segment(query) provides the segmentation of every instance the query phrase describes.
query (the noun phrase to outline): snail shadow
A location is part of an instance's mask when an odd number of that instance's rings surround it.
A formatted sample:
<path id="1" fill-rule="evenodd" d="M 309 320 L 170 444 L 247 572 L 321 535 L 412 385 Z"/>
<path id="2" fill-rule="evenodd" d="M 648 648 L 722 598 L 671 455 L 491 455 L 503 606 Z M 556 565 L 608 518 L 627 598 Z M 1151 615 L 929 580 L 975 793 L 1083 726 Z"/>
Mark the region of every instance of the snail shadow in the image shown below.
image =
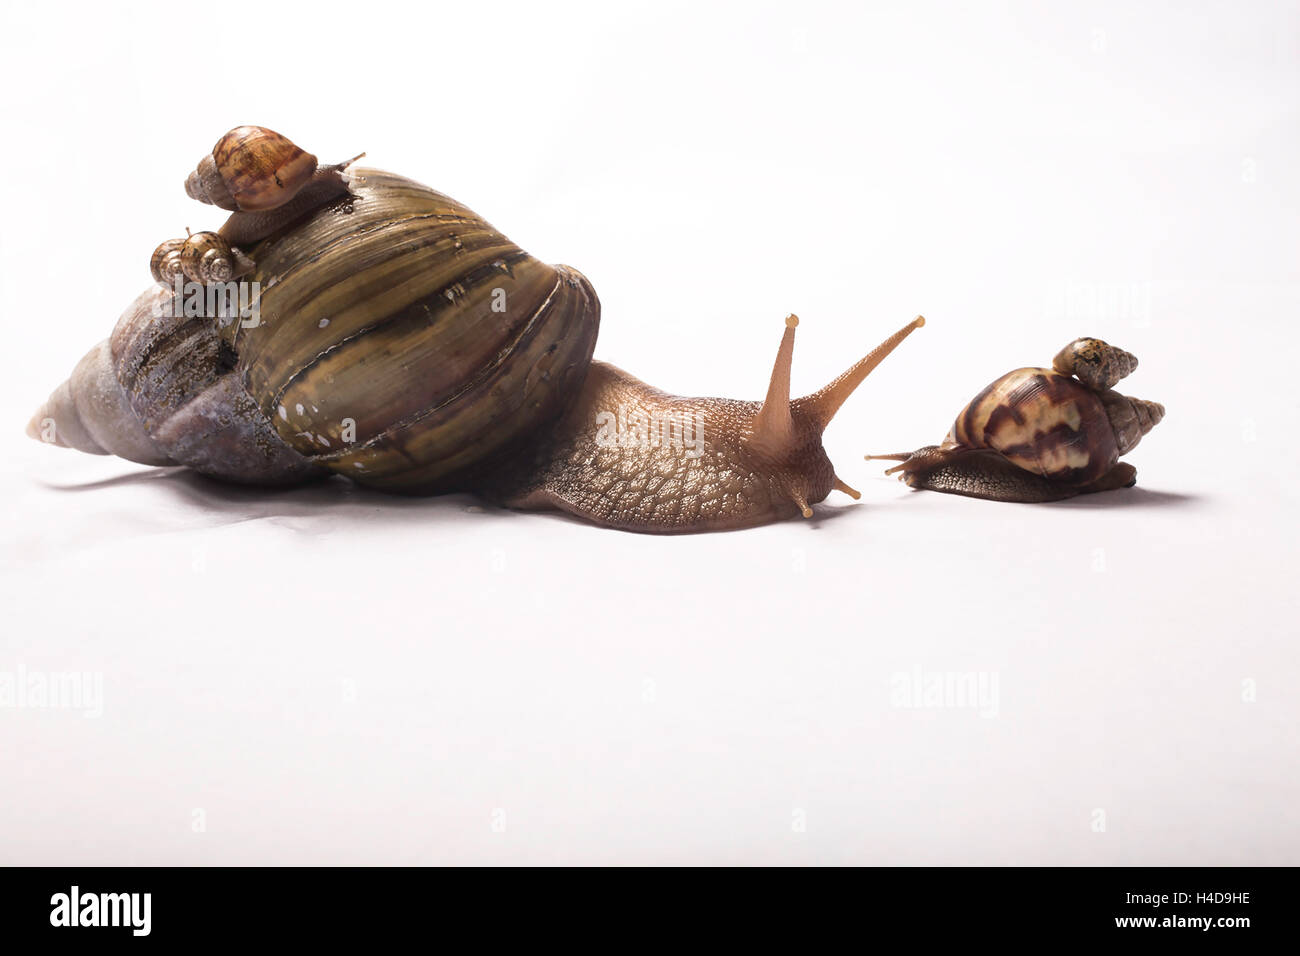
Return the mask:
<path id="1" fill-rule="evenodd" d="M 495 505 L 469 493 L 416 496 L 385 493 L 360 486 L 340 476 L 330 476 L 283 488 L 270 488 L 233 483 L 211 478 L 182 467 L 153 467 L 96 481 L 68 484 L 39 481 L 43 488 L 59 493 L 70 494 L 136 487 L 166 495 L 173 503 L 203 514 L 215 525 L 230 525 L 266 519 L 307 534 L 322 534 L 334 529 L 334 518 L 364 514 L 368 522 L 406 522 L 417 516 L 422 523 L 489 515 L 498 520 L 542 519 L 589 527 L 591 522 L 561 510 L 521 511 Z M 812 517 L 801 523 L 810 531 L 819 531 L 826 525 L 860 512 L 862 503 L 840 504 L 818 503 Z M 726 534 L 750 528 L 718 529 L 711 534 Z"/>
<path id="2" fill-rule="evenodd" d="M 62 493 L 96 492 L 115 488 L 140 487 L 163 493 L 175 503 L 219 518 L 217 524 L 232 524 L 263 519 L 314 519 L 332 515 L 365 513 L 368 520 L 408 520 L 413 512 L 419 512 L 422 520 L 461 515 L 470 507 L 483 504 L 471 495 L 410 496 L 389 494 L 365 488 L 338 476 L 331 476 L 284 488 L 267 488 L 224 482 L 181 467 L 162 467 L 148 469 L 101 480 L 76 484 L 40 483 L 47 489 Z M 483 510 L 507 515 L 511 512 L 483 505 Z"/>
<path id="3" fill-rule="evenodd" d="M 1192 494 L 1155 490 L 1139 485 L 1097 493 L 1083 494 L 1055 501 L 1041 502 L 1007 502 L 991 501 L 990 505 L 1022 507 L 1037 509 L 1045 508 L 1067 510 L 1180 509 L 1192 509 L 1203 506 L 1207 500 L 1204 496 Z M 899 500 L 904 501 L 919 498 L 924 499 L 940 493 L 924 489 L 913 489 L 910 493 L 902 496 Z M 971 496 L 951 495 L 973 502 L 982 502 L 982 499 Z"/>
<path id="4" fill-rule="evenodd" d="M 1198 507 L 1204 503 L 1203 497 L 1191 494 L 1155 490 L 1137 484 L 1137 486 L 1090 494 L 1080 495 L 1060 501 L 1045 503 L 1046 507 L 1067 510 L 1077 509 L 1082 510 L 1102 509 L 1109 510 L 1132 509 L 1189 509 Z"/>

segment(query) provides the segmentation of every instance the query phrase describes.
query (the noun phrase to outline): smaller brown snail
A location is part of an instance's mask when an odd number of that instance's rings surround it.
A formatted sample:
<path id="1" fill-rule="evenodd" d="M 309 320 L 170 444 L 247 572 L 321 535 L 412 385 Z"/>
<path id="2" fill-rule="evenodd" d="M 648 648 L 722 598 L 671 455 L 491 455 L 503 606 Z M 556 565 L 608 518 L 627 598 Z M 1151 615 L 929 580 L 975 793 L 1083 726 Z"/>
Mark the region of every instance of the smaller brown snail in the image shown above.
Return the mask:
<path id="1" fill-rule="evenodd" d="M 1164 407 L 1158 403 L 1127 397 L 1112 390 L 1115 384 L 1138 367 L 1135 356 L 1095 338 L 1079 338 L 1067 345 L 1053 360 L 1053 369 L 1021 368 L 1008 373 L 985 388 L 961 411 L 944 442 L 911 452 L 865 457 L 901 461 L 885 473 L 895 473 L 911 487 L 993 500 L 1021 502 L 1042 502 L 1135 485 L 1136 468 L 1117 459 L 1131 450 L 1165 416 Z"/>
<path id="2" fill-rule="evenodd" d="M 315 155 L 304 151 L 283 135 L 259 126 L 241 126 L 226 132 L 185 181 L 185 192 L 193 199 L 234 212 L 220 231 L 220 236 L 231 243 L 249 243 L 265 237 L 308 212 L 314 211 L 330 201 L 348 194 L 342 170 L 365 153 L 339 164 L 319 166 Z"/>
<path id="3" fill-rule="evenodd" d="M 223 136 L 186 179 L 185 190 L 191 198 L 231 211 L 257 211 L 275 208 L 287 202 L 314 174 L 317 166 L 316 157 L 298 147 L 284 136 L 264 128 L 247 126 L 234 128 Z"/>

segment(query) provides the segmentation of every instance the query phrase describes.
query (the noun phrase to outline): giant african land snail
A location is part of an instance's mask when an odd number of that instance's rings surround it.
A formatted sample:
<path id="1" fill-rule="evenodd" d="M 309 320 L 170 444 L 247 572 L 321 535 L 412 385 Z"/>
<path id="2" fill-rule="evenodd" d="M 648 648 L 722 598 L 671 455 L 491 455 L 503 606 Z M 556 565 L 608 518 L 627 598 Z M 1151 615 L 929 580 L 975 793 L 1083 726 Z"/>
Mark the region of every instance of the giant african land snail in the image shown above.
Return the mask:
<path id="1" fill-rule="evenodd" d="M 821 442 L 822 431 L 855 388 L 923 319 L 911 321 L 827 387 L 791 401 L 790 375 L 796 318 L 789 317 L 763 401 L 673 397 L 608 364 L 591 361 L 601 312 L 591 284 L 572 267 L 546 265 L 526 254 L 465 206 L 401 176 L 349 165 L 324 166 L 280 135 L 258 127 L 240 127 L 225 135 L 185 183 L 189 196 L 233 211 L 222 229 L 163 243 L 150 261 L 157 284 L 127 308 L 109 339 L 93 349 L 32 420 L 28 433 L 65 446 L 154 465 L 182 464 L 218 478 L 260 485 L 286 485 L 334 472 L 385 491 L 415 493 L 472 490 L 512 508 L 562 510 L 612 528 L 665 533 L 741 528 L 804 514 L 835 489 L 858 496 L 835 475 Z M 257 322 L 235 321 L 174 307 L 185 280 L 210 287 L 239 278 L 257 287 Z M 693 455 L 671 441 L 603 441 L 596 421 L 617 408 L 643 421 L 689 421 L 698 435 Z"/>

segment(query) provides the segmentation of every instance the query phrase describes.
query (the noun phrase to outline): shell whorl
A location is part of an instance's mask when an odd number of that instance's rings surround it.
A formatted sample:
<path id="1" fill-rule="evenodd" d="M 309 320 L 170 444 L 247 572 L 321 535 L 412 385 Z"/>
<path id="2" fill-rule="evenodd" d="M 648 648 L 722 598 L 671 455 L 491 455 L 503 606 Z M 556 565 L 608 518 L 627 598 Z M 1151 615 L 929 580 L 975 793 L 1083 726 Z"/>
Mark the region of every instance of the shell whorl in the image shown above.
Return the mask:
<path id="1" fill-rule="evenodd" d="M 388 491 L 427 493 L 473 487 L 492 469 L 512 462 L 576 401 L 588 370 L 599 324 L 599 302 L 588 280 L 569 267 L 547 265 L 528 255 L 465 206 L 410 180 L 377 170 L 347 170 L 344 192 L 244 253 L 215 233 L 164 243 L 154 255 L 155 277 L 181 270 L 217 281 L 227 270 L 219 261 L 229 248 L 240 275 L 246 267 L 252 314 L 245 314 L 242 287 L 240 320 L 191 312 L 188 287 L 183 310 L 174 286 L 155 285 L 127 309 L 112 334 L 54 394 L 29 425 L 29 435 L 54 443 L 154 463 L 180 464 L 228 480 L 267 485 L 293 483 L 333 472 Z"/>
<path id="2" fill-rule="evenodd" d="M 986 387 L 959 414 L 944 446 L 949 447 L 985 448 L 995 450 L 1022 469 L 1064 483 L 1083 484 L 1101 477 L 1115 465 L 1120 453 L 1105 407 L 1097 394 L 1073 378 L 1048 369 L 1024 368 L 1011 371 Z"/>
<path id="3" fill-rule="evenodd" d="M 182 253 L 187 240 L 178 238 L 164 241 L 155 250 L 151 258 L 150 269 L 153 279 L 164 286 L 172 286 L 176 279 L 184 275 L 184 271 L 182 263 Z"/>
<path id="4" fill-rule="evenodd" d="M 218 233 L 207 231 L 194 234 L 184 239 L 171 239 L 160 244 L 151 256 L 150 270 L 155 280 L 164 286 L 171 287 L 178 278 L 205 285 L 228 282 L 250 271 L 254 265 L 251 260 Z"/>
<path id="5" fill-rule="evenodd" d="M 1128 397 L 1111 390 L 1106 390 L 1099 393 L 1114 432 L 1120 455 L 1124 455 L 1139 444 L 1141 438 L 1151 431 L 1165 416 L 1164 406 L 1156 402 Z"/>
<path id="6" fill-rule="evenodd" d="M 165 449 L 153 440 L 131 407 L 130 397 L 117 378 L 116 367 L 109 340 L 104 340 L 91 349 L 80 361 L 69 378 L 57 388 L 33 416 L 27 427 L 28 435 L 51 444 L 99 455 L 110 454 L 149 466 L 175 464 Z M 155 287 L 142 295 L 128 309 L 122 321 L 137 312 L 147 312 L 167 294 L 161 288 Z"/>
<path id="7" fill-rule="evenodd" d="M 238 205 L 227 189 L 213 157 L 210 153 L 201 159 L 196 169 L 187 176 L 184 187 L 187 195 L 197 201 L 230 211 L 239 210 Z"/>
<path id="8" fill-rule="evenodd" d="M 480 467 L 530 438 L 571 405 L 586 375 L 599 327 L 599 302 L 590 284 L 577 270 L 539 262 L 462 204 L 403 177 L 374 169 L 349 170 L 351 198 L 343 207 L 331 206 L 252 251 L 257 267 L 248 278 L 261 284 L 260 324 L 234 323 L 222 332 L 239 357 L 238 376 L 284 442 L 315 463 L 369 485 L 392 491 L 422 493 L 462 488 Z"/>
<path id="9" fill-rule="evenodd" d="M 1073 375 L 1086 385 L 1098 391 L 1111 388 L 1138 367 L 1138 360 L 1134 355 L 1096 338 L 1084 337 L 1075 340 L 1060 351 L 1053 359 L 1053 368 L 1062 375 Z"/>

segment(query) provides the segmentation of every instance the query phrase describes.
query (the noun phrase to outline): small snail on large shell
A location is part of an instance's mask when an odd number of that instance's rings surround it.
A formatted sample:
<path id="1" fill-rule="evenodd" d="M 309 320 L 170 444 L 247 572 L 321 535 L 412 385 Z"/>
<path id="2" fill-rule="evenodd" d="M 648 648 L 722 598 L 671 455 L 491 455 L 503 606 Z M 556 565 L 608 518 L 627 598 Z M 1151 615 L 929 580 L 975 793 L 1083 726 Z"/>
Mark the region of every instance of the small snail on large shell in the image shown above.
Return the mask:
<path id="1" fill-rule="evenodd" d="M 224 136 L 186 184 L 190 195 L 235 211 L 220 230 L 160 245 L 150 265 L 157 283 L 126 309 L 110 339 L 93 349 L 32 419 L 28 434 L 57 444 L 152 464 L 180 464 L 226 480 L 263 485 L 291 484 L 334 472 L 385 491 L 415 493 L 471 490 L 512 508 L 561 510 L 611 528 L 662 534 L 740 528 L 803 515 L 835 489 L 858 496 L 835 475 L 821 442 L 822 431 L 855 388 L 923 319 L 911 321 L 829 385 L 803 398 L 789 398 L 796 318 L 788 318 L 764 401 L 671 396 L 606 363 L 591 361 L 601 313 L 594 289 L 577 270 L 535 260 L 464 205 L 401 176 L 343 164 L 324 166 L 275 132 L 242 126 Z M 230 322 L 173 308 L 178 273 L 203 284 L 236 275 L 258 286 L 258 322 Z"/>
<path id="2" fill-rule="evenodd" d="M 224 283 L 252 271 L 253 263 L 242 251 L 236 248 L 215 232 L 201 232 L 182 239 L 166 240 L 156 248 L 151 258 L 150 270 L 155 280 L 166 286 L 172 286 L 178 277 L 201 284 Z"/>
<path id="3" fill-rule="evenodd" d="M 1165 416 L 1164 407 L 1158 403 L 1126 397 L 1112 390 L 1116 383 L 1137 368 L 1137 358 L 1096 338 L 1079 338 L 1067 345 L 1054 359 L 1053 369 L 1023 368 L 1009 372 L 985 388 L 961 411 L 945 441 L 910 452 L 865 457 L 902 461 L 885 473 L 897 473 L 909 486 L 986 499 L 1021 502 L 1043 502 L 1128 486 L 1136 483 L 1136 468 L 1117 459 L 1131 450 Z"/>
<path id="4" fill-rule="evenodd" d="M 231 211 L 263 211 L 281 206 L 312 178 L 317 168 L 317 157 L 302 150 L 284 136 L 261 127 L 245 126 L 231 130 L 216 143 L 211 153 L 203 158 L 185 182 L 186 193 L 192 198 Z"/>
<path id="5" fill-rule="evenodd" d="M 319 166 L 315 156 L 302 150 L 285 136 L 264 127 L 244 126 L 228 131 L 185 181 L 185 192 L 192 198 L 233 212 L 220 232 L 201 232 L 182 239 L 167 239 L 156 248 L 151 260 L 151 274 L 163 285 L 170 286 L 179 278 L 203 284 L 227 282 L 251 272 L 254 264 L 234 243 L 249 244 L 260 240 L 322 206 L 348 195 L 342 171 L 354 160 L 331 166 Z"/>

